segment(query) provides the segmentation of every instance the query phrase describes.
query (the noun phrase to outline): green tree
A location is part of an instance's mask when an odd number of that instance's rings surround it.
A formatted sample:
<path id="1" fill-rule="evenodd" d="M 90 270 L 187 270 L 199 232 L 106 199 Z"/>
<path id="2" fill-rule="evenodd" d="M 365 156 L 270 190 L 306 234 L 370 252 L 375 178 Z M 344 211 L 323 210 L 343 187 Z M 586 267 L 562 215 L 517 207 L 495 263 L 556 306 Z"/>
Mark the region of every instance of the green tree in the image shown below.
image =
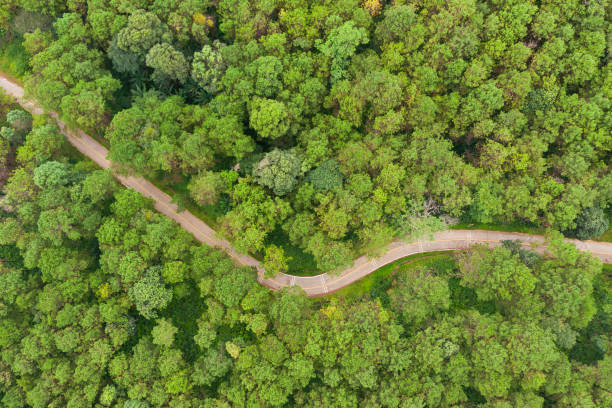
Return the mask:
<path id="1" fill-rule="evenodd" d="M 343 176 L 340 171 L 338 162 L 334 160 L 327 160 L 313 170 L 308 173 L 308 181 L 318 190 L 332 190 L 341 187 L 343 183 Z"/>
<path id="2" fill-rule="evenodd" d="M 166 79 L 178 81 L 183 85 L 189 76 L 189 69 L 187 61 L 183 53 L 177 50 L 172 45 L 165 43 L 154 45 L 148 52 L 146 56 L 146 65 L 154 69 L 153 78 L 156 82 L 163 83 Z"/>
<path id="3" fill-rule="evenodd" d="M 69 172 L 67 166 L 61 163 L 54 161 L 50 161 L 42 164 L 34 170 L 34 183 L 41 188 L 47 189 L 65 185 L 69 183 Z"/>
<path id="4" fill-rule="evenodd" d="M 46 161 L 54 159 L 59 159 L 62 152 L 65 147 L 65 137 L 59 132 L 59 128 L 53 124 L 43 124 L 45 125 L 35 127 L 26 137 L 25 144 L 18 149 L 18 160 L 23 163 L 33 162 L 37 164 L 41 164 Z"/>
<path id="5" fill-rule="evenodd" d="M 281 60 L 279 58 L 272 56 L 261 56 L 253 62 L 253 69 L 255 72 L 255 81 L 254 88 L 257 95 L 266 98 L 272 98 L 281 90 L 282 84 L 280 78 L 283 68 Z"/>
<path id="6" fill-rule="evenodd" d="M 609 226 L 609 221 L 603 210 L 597 207 L 589 207 L 583 209 L 575 220 L 577 227 L 570 233 L 580 239 L 584 240 L 598 237 L 608 230 Z"/>
<path id="7" fill-rule="evenodd" d="M 447 283 L 445 279 L 434 275 L 434 271 L 425 267 L 411 268 L 406 272 L 399 273 L 394 281 L 394 287 L 388 291 L 390 307 L 401 315 L 402 319 L 406 324 L 418 326 L 442 311 L 448 310 L 450 303 L 450 291 Z M 414 282 L 418 282 L 417 286 Z"/>
<path id="8" fill-rule="evenodd" d="M 191 74 L 192 78 L 205 90 L 211 94 L 217 93 L 221 87 L 221 78 L 225 71 L 226 65 L 221 51 L 225 45 L 216 40 L 212 45 L 204 45 L 201 51 L 194 53 Z"/>
<path id="9" fill-rule="evenodd" d="M 153 343 L 162 346 L 167 347 L 171 347 L 174 341 L 174 337 L 178 330 L 174 325 L 173 327 L 172 321 L 162 318 L 156 321 L 156 326 L 152 330 L 151 334 Z"/>
<path id="10" fill-rule="evenodd" d="M 290 151 L 286 151 L 275 149 L 265 155 L 263 159 L 254 167 L 253 172 L 254 179 L 261 185 L 270 188 L 276 195 L 281 196 L 285 195 L 292 191 L 296 185 L 298 176 L 301 174 L 301 161 L 296 154 Z"/>
<path id="11" fill-rule="evenodd" d="M 168 29 L 155 14 L 141 9 L 137 9 L 132 12 L 127 20 L 127 24 L 117 35 L 117 47 L 124 51 L 129 52 L 143 59 L 152 47 L 156 44 L 169 41 L 171 37 Z"/>
<path id="12" fill-rule="evenodd" d="M 289 130 L 290 124 L 289 113 L 286 106 L 281 102 L 274 100 L 261 98 L 257 98 L 252 101 L 250 111 L 250 124 L 260 137 L 264 138 L 277 139 L 285 135 Z"/>
<path id="13" fill-rule="evenodd" d="M 232 368 L 232 361 L 224 349 L 219 347 L 215 349 L 209 349 L 207 353 L 196 361 L 194 365 L 194 371 L 191 378 L 196 384 L 205 386 L 210 385 L 217 379 L 224 376 Z"/>
<path id="14" fill-rule="evenodd" d="M 292 258 L 285 256 L 284 250 L 282 248 L 275 245 L 270 245 L 265 248 L 265 253 L 263 265 L 266 271 L 266 277 L 273 277 L 282 272 L 286 272 L 288 269 L 288 263 Z"/>
<path id="15" fill-rule="evenodd" d="M 507 249 L 500 247 L 490 250 L 486 247 L 480 246 L 471 249 L 459 258 L 461 285 L 474 289 L 479 299 L 483 301 L 491 300 L 503 307 L 505 312 L 512 314 L 537 313 L 541 305 L 537 302 L 532 301 L 534 291 L 538 282 L 537 278 L 529 268 L 522 263 L 518 255 L 514 255 Z"/>
<path id="16" fill-rule="evenodd" d="M 193 177 L 188 184 L 188 188 L 191 198 L 201 205 L 211 205 L 216 203 L 219 199 L 221 194 L 224 190 L 225 185 L 219 174 L 211 171 L 205 171 Z"/>
<path id="17" fill-rule="evenodd" d="M 166 288 L 161 280 L 159 268 L 151 268 L 144 274 L 142 278 L 129 289 L 129 294 L 140 314 L 147 319 L 157 318 L 157 311 L 163 310 L 170 302 L 172 298 L 172 292 Z"/>
<path id="18" fill-rule="evenodd" d="M 368 43 L 369 39 L 366 30 L 362 27 L 355 27 L 354 21 L 348 21 L 338 27 L 333 29 L 325 42 L 317 41 L 317 48 L 325 55 L 331 59 L 331 82 L 334 83 L 346 77 L 346 69 L 349 64 L 351 58 L 355 53 L 359 45 Z"/>

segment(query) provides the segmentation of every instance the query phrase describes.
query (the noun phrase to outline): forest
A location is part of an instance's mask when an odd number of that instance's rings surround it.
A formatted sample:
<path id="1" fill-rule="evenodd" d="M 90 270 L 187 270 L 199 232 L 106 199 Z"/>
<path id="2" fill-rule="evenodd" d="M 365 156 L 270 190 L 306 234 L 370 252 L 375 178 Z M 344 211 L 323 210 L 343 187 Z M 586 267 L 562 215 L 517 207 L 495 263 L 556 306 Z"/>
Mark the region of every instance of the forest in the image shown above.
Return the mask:
<path id="1" fill-rule="evenodd" d="M 153 209 L 151 200 L 118 185 L 109 170 L 100 170 L 72 150 L 48 115 L 32 117 L 3 98 L 3 132 L 14 135 L 4 157 L 13 172 L 2 180 L 5 195 L 0 216 L 0 402 L 3 407 L 225 408 L 230 407 L 498 407 L 612 407 L 612 269 L 602 272 L 601 261 L 563 241 L 560 232 L 549 233 L 549 250 L 542 256 L 509 240 L 495 250 L 482 246 L 399 265 L 385 279 L 373 279 L 368 290 L 310 299 L 297 287 L 274 292 L 258 284 L 254 269 L 236 266 L 225 253 L 196 243 L 189 234 Z"/>
<path id="2" fill-rule="evenodd" d="M 227 408 L 231 407 L 400 408 L 603 408 L 612 407 L 612 267 L 564 242 L 563 237 L 596 238 L 608 231 L 612 207 L 612 72 L 609 65 L 612 8 L 607 0 L 0 0 L 0 72 L 23 82 L 28 96 L 109 147 L 113 170 L 100 170 L 70 145 L 50 115 L 31 115 L 0 91 L 0 406 L 8 408 Z M 180 208 L 189 208 L 242 251 L 258 257 L 270 271 L 316 273 L 344 268 L 359 254 L 375 255 L 390 242 L 459 223 L 521 226 L 547 232 L 548 249 L 543 255 L 510 240 L 495 248 L 475 245 L 465 250 L 401 260 L 330 296 L 309 299 L 297 286 L 274 292 L 258 284 L 255 269 L 237 266 L 224 252 L 196 242 L 191 235 L 154 209 L 153 202 L 116 182 L 115 174 L 142 175 L 172 194 Z"/>
<path id="3" fill-rule="evenodd" d="M 610 8 L 608 1 L 456 0 L 362 0 L 52 0 L 2 0 L 6 55 L 13 55 L 15 69 L 27 72 L 26 90 L 47 109 L 59 112 L 67 122 L 96 134 L 110 149 L 110 157 L 123 173 L 143 175 L 174 192 L 180 204 L 196 212 L 242 251 L 279 260 L 295 269 L 326 271 L 344 267 L 359 254 L 374 254 L 392 240 L 454 222 L 517 224 L 554 229 L 585 240 L 605 232 L 612 198 L 610 95 L 612 91 L 612 75 L 609 65 Z"/>

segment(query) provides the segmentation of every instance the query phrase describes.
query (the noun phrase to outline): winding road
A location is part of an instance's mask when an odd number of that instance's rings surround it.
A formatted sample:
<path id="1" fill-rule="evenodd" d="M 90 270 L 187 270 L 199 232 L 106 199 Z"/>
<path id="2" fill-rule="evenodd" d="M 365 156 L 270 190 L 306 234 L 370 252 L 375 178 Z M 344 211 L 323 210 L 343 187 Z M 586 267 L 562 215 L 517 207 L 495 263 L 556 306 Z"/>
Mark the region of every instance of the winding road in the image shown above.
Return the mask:
<path id="1" fill-rule="evenodd" d="M 352 266 L 333 275 L 326 273 L 309 277 L 301 277 L 281 273 L 273 278 L 264 278 L 264 269 L 260 262 L 251 256 L 238 253 L 228 241 L 218 236 L 214 230 L 187 210 L 179 212 L 177 206 L 171 202 L 172 198 L 147 180 L 139 177 L 126 177 L 115 174 L 118 180 L 127 187 L 133 189 L 154 200 L 156 209 L 176 221 L 198 241 L 221 249 L 234 259 L 237 264 L 254 267 L 258 273 L 258 279 L 261 284 L 275 290 L 290 286 L 300 286 L 308 296 L 322 296 L 338 290 L 360 279 L 381 267 L 403 257 L 419 253 L 435 251 L 448 251 L 466 248 L 477 243 L 487 244 L 492 246 L 499 245 L 502 240 L 519 240 L 525 245 L 533 245 L 537 251 L 545 251 L 543 244 L 545 240 L 543 236 L 497 231 L 471 230 L 452 230 L 436 233 L 432 240 L 408 243 L 399 241 L 390 244 L 383 255 L 373 259 L 363 256 L 356 259 Z M 107 149 L 81 130 L 73 131 L 62 121 L 55 112 L 46 112 L 55 119 L 64 135 L 73 146 L 104 169 L 110 168 L 113 163 L 106 158 L 108 153 Z M 0 73 L 0 87 L 11 96 L 25 109 L 34 114 L 41 114 L 45 111 L 33 101 L 26 100 L 21 86 Z M 612 243 L 572 240 L 565 240 L 574 243 L 579 250 L 587 251 L 598 257 L 605 263 L 612 263 Z"/>

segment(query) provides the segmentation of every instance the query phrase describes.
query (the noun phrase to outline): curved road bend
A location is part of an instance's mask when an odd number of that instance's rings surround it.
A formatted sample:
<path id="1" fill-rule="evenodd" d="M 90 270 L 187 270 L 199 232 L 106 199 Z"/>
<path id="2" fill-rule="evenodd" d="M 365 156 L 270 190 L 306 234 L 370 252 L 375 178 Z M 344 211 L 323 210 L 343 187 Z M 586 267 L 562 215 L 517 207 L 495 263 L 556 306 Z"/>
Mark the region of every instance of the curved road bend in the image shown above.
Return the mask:
<path id="1" fill-rule="evenodd" d="M 229 242 L 217 236 L 216 232 L 201 220 L 188 211 L 178 212 L 177 206 L 171 202 L 172 198 L 145 179 L 138 177 L 125 177 L 117 175 L 118 180 L 127 187 L 133 189 L 154 200 L 156 209 L 176 221 L 199 241 L 223 250 L 239 264 L 253 267 L 257 269 L 260 283 L 272 289 L 277 290 L 287 286 L 300 286 L 310 296 L 322 296 L 340 289 L 360 279 L 381 267 L 398 259 L 411 255 L 425 252 L 463 249 L 477 243 L 488 244 L 492 246 L 499 245 L 502 240 L 519 240 L 526 245 L 544 243 L 544 237 L 536 235 L 496 231 L 470 230 L 452 230 L 436 233 L 433 240 L 411 243 L 395 242 L 390 245 L 384 255 L 371 260 L 365 256 L 359 257 L 352 266 L 334 275 L 325 274 L 309 277 L 300 277 L 281 273 L 273 278 L 263 279 L 264 270 L 260 262 L 248 255 L 240 254 L 233 248 Z M 112 164 L 107 158 L 108 150 L 81 130 L 71 131 L 54 111 L 49 114 L 57 121 L 62 132 L 73 146 L 104 169 L 110 168 Z M 0 85 L 7 93 L 15 98 L 22 107 L 34 114 L 41 114 L 45 111 L 32 101 L 24 100 L 24 88 L 0 74 Z M 589 251 L 606 263 L 612 263 L 612 243 L 568 240 L 584 251 Z"/>
<path id="2" fill-rule="evenodd" d="M 543 252 L 546 247 L 536 245 L 543 244 L 545 240 L 544 236 L 509 232 L 480 230 L 448 230 L 435 233 L 432 241 L 425 241 L 408 243 L 397 241 L 389 245 L 385 254 L 377 258 L 370 259 L 366 256 L 362 256 L 355 260 L 353 265 L 337 274 L 330 275 L 326 273 L 310 277 L 302 277 L 280 274 L 271 279 L 260 280 L 261 283 L 273 289 L 296 285 L 301 287 L 310 296 L 322 296 L 343 288 L 373 272 L 383 266 L 402 258 L 416 254 L 437 251 L 448 251 L 464 249 L 474 244 L 486 244 L 490 246 L 500 245 L 502 240 L 519 240 L 526 246 L 534 245 L 534 249 L 538 252 Z M 605 263 L 612 263 L 612 243 L 566 239 L 565 241 L 573 243 L 580 250 L 590 252 Z"/>

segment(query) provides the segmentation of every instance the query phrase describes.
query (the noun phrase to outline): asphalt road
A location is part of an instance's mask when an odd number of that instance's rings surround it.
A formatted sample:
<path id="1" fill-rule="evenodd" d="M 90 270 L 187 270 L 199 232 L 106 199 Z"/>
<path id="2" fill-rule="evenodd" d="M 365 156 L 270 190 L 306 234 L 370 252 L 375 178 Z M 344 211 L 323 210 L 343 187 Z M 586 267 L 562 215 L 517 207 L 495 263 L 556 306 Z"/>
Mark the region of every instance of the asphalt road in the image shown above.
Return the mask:
<path id="1" fill-rule="evenodd" d="M 414 254 L 426 252 L 464 249 L 475 243 L 481 243 L 493 246 L 499 245 L 502 240 L 517 239 L 527 245 L 534 245 L 536 250 L 541 252 L 546 249 L 541 244 L 545 241 L 543 236 L 496 231 L 472 230 L 452 230 L 440 232 L 434 235 L 433 240 L 408 243 L 398 241 L 391 244 L 382 256 L 372 259 L 363 256 L 358 258 L 351 267 L 332 275 L 327 273 L 309 277 L 302 277 L 285 274 L 280 274 L 273 278 L 263 279 L 264 270 L 260 262 L 251 256 L 238 253 L 228 241 L 218 236 L 214 230 L 187 210 L 179 212 L 176 205 L 171 202 L 172 198 L 145 179 L 138 177 L 116 175 L 117 179 L 125 186 L 133 189 L 154 200 L 156 209 L 174 220 L 199 241 L 223 250 L 239 264 L 254 267 L 258 271 L 259 283 L 276 290 L 289 286 L 299 286 L 310 296 L 323 296 L 349 285 L 381 267 L 398 259 Z M 112 164 L 107 158 L 108 150 L 84 132 L 70 130 L 55 112 L 46 112 L 56 119 L 62 132 L 73 146 L 104 169 L 110 168 Z M 6 93 L 13 96 L 23 108 L 35 114 L 45 113 L 35 102 L 25 100 L 23 88 L 0 73 L 0 85 Z M 566 240 L 573 243 L 581 250 L 590 252 L 601 259 L 605 263 L 612 263 L 612 243 L 589 241 Z"/>
<path id="2" fill-rule="evenodd" d="M 502 240 L 517 240 L 539 252 L 546 251 L 544 236 L 509 232 L 480 230 L 447 230 L 434 234 L 433 240 L 426 240 L 408 243 L 399 241 L 393 242 L 382 256 L 370 260 L 367 256 L 358 257 L 352 266 L 336 274 L 325 273 L 320 275 L 309 277 L 303 277 L 281 274 L 272 279 L 266 279 L 260 282 L 273 289 L 279 289 L 285 286 L 299 285 L 310 296 L 322 296 L 338 290 L 362 278 L 383 266 L 402 258 L 415 254 L 438 251 L 448 251 L 464 249 L 474 244 L 486 244 L 490 246 L 500 245 Z M 565 239 L 574 244 L 581 250 L 590 252 L 605 263 L 612 263 L 612 243 Z"/>

